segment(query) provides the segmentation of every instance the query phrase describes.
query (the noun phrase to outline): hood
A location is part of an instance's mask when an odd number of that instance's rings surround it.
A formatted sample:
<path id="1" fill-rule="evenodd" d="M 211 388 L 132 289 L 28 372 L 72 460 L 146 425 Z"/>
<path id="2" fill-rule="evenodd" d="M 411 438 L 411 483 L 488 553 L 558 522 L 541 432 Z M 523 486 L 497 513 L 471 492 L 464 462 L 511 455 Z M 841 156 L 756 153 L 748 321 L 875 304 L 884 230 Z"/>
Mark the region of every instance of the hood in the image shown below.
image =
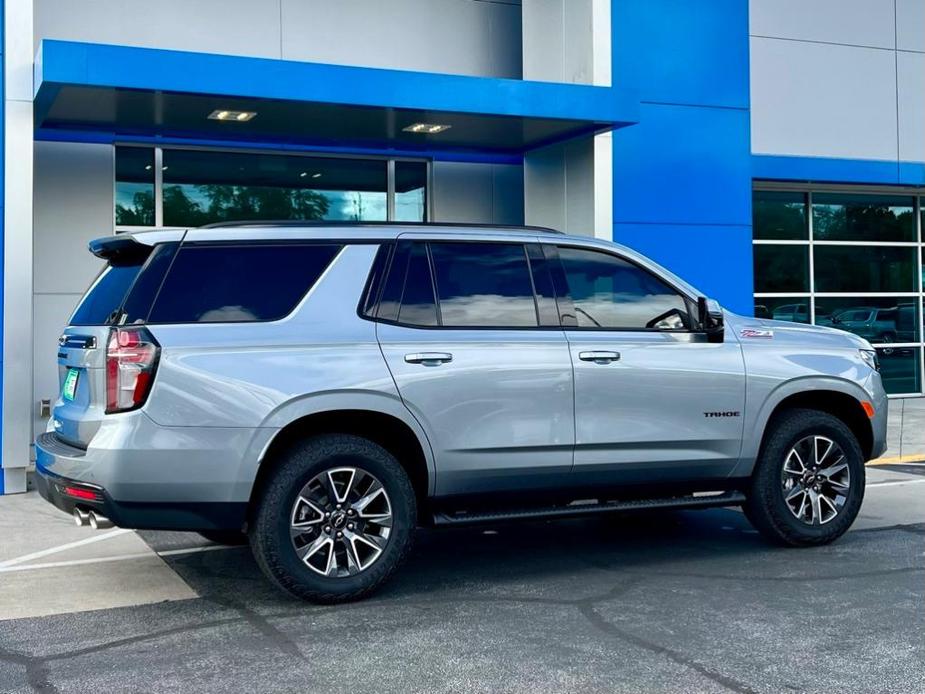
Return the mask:
<path id="1" fill-rule="evenodd" d="M 726 322 L 743 344 L 748 344 L 765 342 L 775 344 L 783 342 L 798 342 L 802 344 L 813 344 L 821 347 L 842 348 L 873 349 L 868 341 L 850 332 L 827 326 L 812 325 L 769 319 L 742 316 L 726 312 Z"/>

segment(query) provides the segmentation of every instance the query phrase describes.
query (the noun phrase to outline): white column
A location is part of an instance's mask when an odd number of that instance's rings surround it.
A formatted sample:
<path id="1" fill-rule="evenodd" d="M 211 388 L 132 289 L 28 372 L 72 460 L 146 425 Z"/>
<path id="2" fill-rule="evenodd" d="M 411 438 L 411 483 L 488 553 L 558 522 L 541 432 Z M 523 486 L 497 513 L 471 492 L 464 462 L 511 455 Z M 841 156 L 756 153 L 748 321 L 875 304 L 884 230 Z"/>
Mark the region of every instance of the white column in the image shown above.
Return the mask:
<path id="1" fill-rule="evenodd" d="M 5 493 L 24 492 L 26 487 L 26 469 L 30 462 L 30 448 L 33 436 L 31 411 L 32 375 L 32 257 L 33 235 L 32 213 L 33 161 L 33 9 L 31 0 L 5 0 L 3 61 L 5 94 L 3 106 L 4 113 L 3 268 L 2 435 L 2 463 Z"/>
<path id="2" fill-rule="evenodd" d="M 525 223 L 547 226 L 571 233 L 612 240 L 613 159 L 611 135 L 608 133 L 557 144 L 525 154 L 524 166 Z M 611 0 L 523 0 L 523 79 L 611 86 Z"/>

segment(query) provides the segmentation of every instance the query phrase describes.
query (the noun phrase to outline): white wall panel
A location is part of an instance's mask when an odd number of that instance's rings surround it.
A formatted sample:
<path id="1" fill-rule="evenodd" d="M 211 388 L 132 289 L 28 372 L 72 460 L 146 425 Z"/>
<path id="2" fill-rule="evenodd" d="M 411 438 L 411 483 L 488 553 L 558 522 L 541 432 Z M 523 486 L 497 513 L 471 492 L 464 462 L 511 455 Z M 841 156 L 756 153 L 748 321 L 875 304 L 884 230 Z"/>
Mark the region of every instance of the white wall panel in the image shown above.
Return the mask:
<path id="1" fill-rule="evenodd" d="M 280 58 L 280 0 L 97 0 L 78 2 L 71 0 L 35 0 L 34 39 L 49 38 L 224 54 Z M 307 3 L 317 8 L 317 2 Z"/>
<path id="2" fill-rule="evenodd" d="M 57 364 L 58 337 L 60 336 L 70 314 L 82 295 L 82 291 L 74 294 L 39 294 L 34 297 L 33 310 L 34 332 L 34 368 L 32 376 L 32 395 L 30 402 L 32 413 L 32 429 L 36 435 L 45 432 L 47 418 L 40 417 L 39 401 L 44 398 L 50 399 L 53 405 L 59 390 Z"/>
<path id="3" fill-rule="evenodd" d="M 517 4 L 469 0 L 355 0 L 348 2 L 307 2 L 303 0 L 282 0 L 282 55 L 284 59 L 470 75 L 521 78 L 520 55 L 521 37 L 520 8 Z"/>
<path id="4" fill-rule="evenodd" d="M 522 170 L 520 166 L 457 162 L 444 162 L 438 161 L 433 163 L 434 222 L 449 222 L 516 224 L 523 222 L 523 195 Z"/>
<path id="5" fill-rule="evenodd" d="M 893 48 L 895 44 L 893 0 L 750 0 L 749 9 L 750 35 L 887 48 Z"/>
<path id="6" fill-rule="evenodd" d="M 925 52 L 925 0 L 896 0 L 896 17 L 897 49 L 904 50 Z"/>
<path id="7" fill-rule="evenodd" d="M 894 52 L 882 50 L 773 39 L 751 38 L 751 82 L 752 152 L 762 153 L 851 158 L 897 159 L 896 92 Z"/>
<path id="8" fill-rule="evenodd" d="M 87 244 L 90 240 L 113 233 L 113 147 L 109 145 L 70 143 L 36 142 L 34 150 L 35 161 L 34 194 L 34 250 L 35 254 L 34 291 L 38 293 L 82 293 L 100 269 L 100 261 L 88 252 Z"/>
<path id="9" fill-rule="evenodd" d="M 899 160 L 925 162 L 925 53 L 915 53 L 897 52 L 898 63 L 899 109 Z"/>

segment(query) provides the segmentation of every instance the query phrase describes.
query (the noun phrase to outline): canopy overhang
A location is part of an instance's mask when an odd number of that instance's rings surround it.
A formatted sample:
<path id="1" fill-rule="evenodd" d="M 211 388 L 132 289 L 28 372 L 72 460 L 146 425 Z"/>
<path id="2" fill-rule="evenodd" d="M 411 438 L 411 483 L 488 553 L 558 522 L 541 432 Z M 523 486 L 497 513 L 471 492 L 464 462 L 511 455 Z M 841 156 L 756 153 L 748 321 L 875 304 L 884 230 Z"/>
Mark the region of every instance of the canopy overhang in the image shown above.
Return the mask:
<path id="1" fill-rule="evenodd" d="M 447 152 L 516 155 L 554 143 L 630 125 L 638 121 L 638 100 L 632 91 L 608 87 L 438 74 L 52 40 L 43 40 L 35 61 L 35 123 L 37 138 L 69 139 L 155 137 L 406 151 L 410 153 Z M 210 120 L 209 114 L 219 110 L 256 112 L 254 119 L 245 122 Z M 449 128 L 434 134 L 404 131 L 412 123 L 448 124 Z"/>

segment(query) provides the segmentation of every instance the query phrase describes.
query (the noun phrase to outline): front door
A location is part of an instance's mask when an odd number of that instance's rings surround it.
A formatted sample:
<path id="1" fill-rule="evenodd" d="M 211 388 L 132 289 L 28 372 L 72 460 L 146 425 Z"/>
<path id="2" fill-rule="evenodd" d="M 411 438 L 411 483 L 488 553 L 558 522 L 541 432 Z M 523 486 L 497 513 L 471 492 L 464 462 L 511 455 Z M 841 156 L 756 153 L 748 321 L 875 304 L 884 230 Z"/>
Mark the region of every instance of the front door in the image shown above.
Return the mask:
<path id="1" fill-rule="evenodd" d="M 568 346 L 560 326 L 543 326 L 543 306 L 555 307 L 551 294 L 535 297 L 527 245 L 512 243 L 441 241 L 399 241 L 380 301 L 378 339 L 403 401 L 426 431 L 435 456 L 437 496 L 509 491 L 562 484 L 570 472 L 574 439 L 572 372 Z M 549 323 L 557 317 L 552 309 Z"/>
<path id="2" fill-rule="evenodd" d="M 740 450 L 745 392 L 744 364 L 739 343 L 731 333 L 723 343 L 708 343 L 705 336 L 691 331 L 693 306 L 688 298 L 645 268 L 609 252 L 573 247 L 549 249 L 550 255 L 558 254 L 557 283 L 563 286 L 559 300 L 574 369 L 576 408 L 575 482 L 579 484 L 619 483 L 666 483 L 724 477 L 735 467 Z"/>

